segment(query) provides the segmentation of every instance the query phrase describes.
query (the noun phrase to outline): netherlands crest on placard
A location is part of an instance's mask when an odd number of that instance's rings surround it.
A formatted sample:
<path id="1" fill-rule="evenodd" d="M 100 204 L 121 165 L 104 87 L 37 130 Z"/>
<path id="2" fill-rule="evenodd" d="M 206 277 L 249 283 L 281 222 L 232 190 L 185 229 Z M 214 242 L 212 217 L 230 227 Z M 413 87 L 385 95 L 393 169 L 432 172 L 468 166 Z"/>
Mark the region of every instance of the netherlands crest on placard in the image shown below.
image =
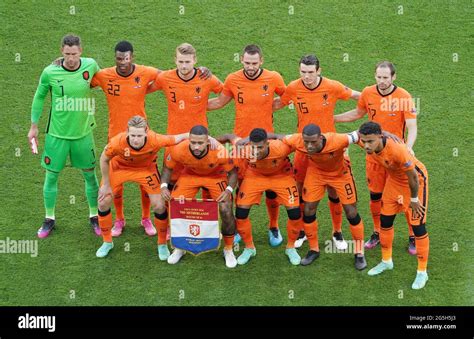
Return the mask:
<path id="1" fill-rule="evenodd" d="M 220 234 L 218 206 L 217 201 L 194 199 L 176 199 L 170 201 L 170 215 L 171 243 L 173 247 L 181 249 L 190 252 L 195 255 L 208 251 L 217 250 L 220 244 Z"/>

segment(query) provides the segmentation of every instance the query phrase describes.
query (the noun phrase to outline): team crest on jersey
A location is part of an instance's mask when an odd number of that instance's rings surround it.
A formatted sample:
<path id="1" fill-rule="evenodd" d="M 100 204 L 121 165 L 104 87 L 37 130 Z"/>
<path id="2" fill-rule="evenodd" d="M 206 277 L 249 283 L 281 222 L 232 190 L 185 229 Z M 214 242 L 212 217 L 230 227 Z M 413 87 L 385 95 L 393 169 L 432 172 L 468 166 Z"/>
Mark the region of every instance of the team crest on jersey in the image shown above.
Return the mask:
<path id="1" fill-rule="evenodd" d="M 262 86 L 262 89 L 265 91 L 269 90 L 268 89 L 268 85 L 266 84 Z"/>
<path id="2" fill-rule="evenodd" d="M 245 195 L 246 194 L 242 191 L 240 191 L 239 194 L 240 199 L 244 199 L 243 198 Z"/>
<path id="3" fill-rule="evenodd" d="M 88 71 L 85 71 L 81 74 L 83 75 L 83 79 L 87 81 L 89 80 L 90 75 Z"/>
<path id="4" fill-rule="evenodd" d="M 198 86 L 195 88 L 196 93 L 199 94 L 201 92 L 201 88 L 202 87 Z"/>
<path id="5" fill-rule="evenodd" d="M 140 81 L 140 77 L 138 76 L 134 78 L 134 80 L 137 85 L 132 88 L 141 88 Z"/>
<path id="6" fill-rule="evenodd" d="M 323 99 L 324 101 L 322 105 L 325 106 L 329 105 L 328 98 L 328 94 L 326 93 L 324 94 L 323 95 Z"/>

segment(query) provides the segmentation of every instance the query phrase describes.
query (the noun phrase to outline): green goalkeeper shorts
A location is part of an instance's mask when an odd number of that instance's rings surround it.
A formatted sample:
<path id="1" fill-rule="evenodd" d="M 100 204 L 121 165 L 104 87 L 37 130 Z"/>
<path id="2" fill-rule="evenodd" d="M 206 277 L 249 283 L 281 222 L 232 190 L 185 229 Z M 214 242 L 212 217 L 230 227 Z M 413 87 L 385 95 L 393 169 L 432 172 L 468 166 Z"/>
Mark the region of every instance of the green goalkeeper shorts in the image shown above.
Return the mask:
<path id="1" fill-rule="evenodd" d="M 71 165 L 70 166 L 81 169 L 87 169 L 94 168 L 96 165 L 95 144 L 93 134 L 92 132 L 87 135 L 79 139 L 68 139 L 58 138 L 47 134 L 45 140 L 45 145 L 41 163 L 43 168 L 56 172 L 60 172 L 65 166 L 69 156 Z"/>

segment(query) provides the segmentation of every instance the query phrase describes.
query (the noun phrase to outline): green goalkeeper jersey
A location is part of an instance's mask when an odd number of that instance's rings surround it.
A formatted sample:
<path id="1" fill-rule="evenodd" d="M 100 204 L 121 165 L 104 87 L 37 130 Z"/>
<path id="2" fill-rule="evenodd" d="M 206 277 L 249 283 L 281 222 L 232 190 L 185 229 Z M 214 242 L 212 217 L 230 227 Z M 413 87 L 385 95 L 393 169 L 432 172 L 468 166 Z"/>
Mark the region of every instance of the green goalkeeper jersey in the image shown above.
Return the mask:
<path id="1" fill-rule="evenodd" d="M 51 108 L 47 125 L 46 133 L 58 138 L 71 139 L 79 139 L 90 133 L 95 126 L 95 103 L 93 99 L 90 95 L 90 83 L 93 76 L 99 69 L 97 62 L 91 58 L 81 58 L 81 62 L 79 68 L 74 71 L 68 70 L 61 66 L 53 65 L 47 66 L 42 72 L 39 84 L 34 97 L 31 112 L 31 122 L 37 124 L 40 118 L 43 108 L 45 98 L 49 91 L 51 91 Z"/>

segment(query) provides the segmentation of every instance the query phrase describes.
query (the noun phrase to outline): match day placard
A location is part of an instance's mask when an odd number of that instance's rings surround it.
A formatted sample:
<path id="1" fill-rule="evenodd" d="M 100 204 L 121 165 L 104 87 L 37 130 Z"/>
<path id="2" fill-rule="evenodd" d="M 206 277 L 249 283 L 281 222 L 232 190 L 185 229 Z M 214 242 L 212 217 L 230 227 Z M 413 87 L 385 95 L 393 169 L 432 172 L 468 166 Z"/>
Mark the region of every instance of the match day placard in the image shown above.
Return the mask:
<path id="1" fill-rule="evenodd" d="M 188 199 L 184 200 L 170 200 L 170 215 L 171 243 L 174 247 L 191 252 L 196 255 L 208 251 L 218 249 L 220 244 L 220 233 L 218 215 L 218 204 L 214 201 L 205 201 L 193 199 Z"/>

